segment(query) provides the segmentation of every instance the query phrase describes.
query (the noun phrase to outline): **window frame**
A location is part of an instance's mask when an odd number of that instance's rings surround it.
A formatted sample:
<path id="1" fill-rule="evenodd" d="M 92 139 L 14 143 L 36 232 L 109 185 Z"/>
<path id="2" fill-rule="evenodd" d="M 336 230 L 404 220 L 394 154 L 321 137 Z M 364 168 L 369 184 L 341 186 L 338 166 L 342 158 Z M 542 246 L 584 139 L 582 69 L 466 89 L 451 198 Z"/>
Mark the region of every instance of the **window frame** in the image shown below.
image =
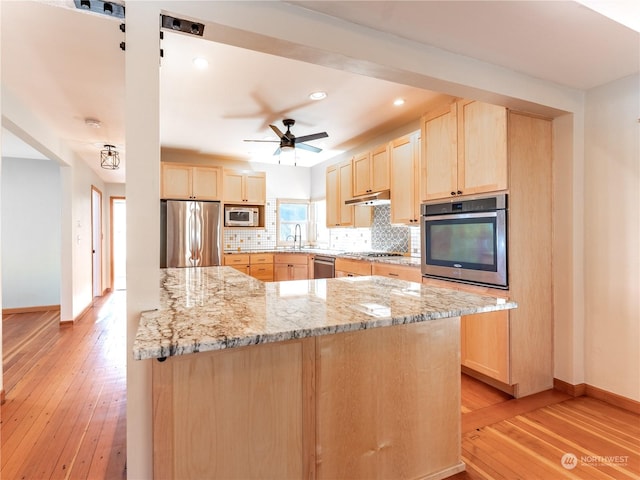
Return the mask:
<path id="1" fill-rule="evenodd" d="M 276 246 L 281 247 L 293 247 L 295 243 L 291 240 L 285 240 L 280 238 L 281 227 L 281 223 L 290 224 L 300 224 L 302 237 L 305 240 L 306 244 L 312 244 L 314 240 L 311 238 L 311 234 L 314 229 L 311 228 L 312 222 L 312 202 L 308 199 L 299 199 L 277 198 L 276 201 Z M 282 204 L 301 204 L 306 206 L 307 213 L 305 222 L 295 221 L 297 222 L 283 221 L 282 222 L 280 210 Z"/>

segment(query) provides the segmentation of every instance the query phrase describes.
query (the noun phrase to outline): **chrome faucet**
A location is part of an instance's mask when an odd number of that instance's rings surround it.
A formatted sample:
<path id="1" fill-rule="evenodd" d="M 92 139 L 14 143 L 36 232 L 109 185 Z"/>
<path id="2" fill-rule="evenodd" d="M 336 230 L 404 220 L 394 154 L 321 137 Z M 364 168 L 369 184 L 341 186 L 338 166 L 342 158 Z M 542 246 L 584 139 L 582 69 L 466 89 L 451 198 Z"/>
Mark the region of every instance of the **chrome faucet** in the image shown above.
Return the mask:
<path id="1" fill-rule="evenodd" d="M 293 247 L 295 250 L 297 241 L 299 242 L 298 249 L 301 249 L 302 236 L 301 233 L 301 228 L 300 224 L 296 224 L 294 228 L 294 243 Z"/>

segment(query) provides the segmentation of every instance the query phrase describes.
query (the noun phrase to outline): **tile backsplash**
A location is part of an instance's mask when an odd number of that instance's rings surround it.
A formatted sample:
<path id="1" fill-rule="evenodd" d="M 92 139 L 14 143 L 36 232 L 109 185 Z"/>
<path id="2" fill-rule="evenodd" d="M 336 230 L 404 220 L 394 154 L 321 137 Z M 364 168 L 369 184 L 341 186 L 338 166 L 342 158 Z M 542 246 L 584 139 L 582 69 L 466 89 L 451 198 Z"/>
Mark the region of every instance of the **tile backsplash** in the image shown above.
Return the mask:
<path id="1" fill-rule="evenodd" d="M 409 227 L 405 226 L 391 225 L 390 221 L 391 215 L 391 205 L 380 205 L 374 207 L 373 222 L 371 229 L 371 243 L 373 250 L 398 252 L 399 253 L 408 253 L 410 240 Z"/>
<path id="2" fill-rule="evenodd" d="M 420 256 L 420 227 L 399 226 L 390 224 L 390 205 L 374 206 L 373 222 L 371 228 L 337 228 L 329 229 L 329 243 L 328 248 L 336 250 L 353 251 L 363 251 L 374 250 L 406 253 L 412 256 Z M 268 198 L 265 207 L 265 228 L 224 228 L 224 251 L 235 251 L 268 250 L 276 248 L 276 198 Z"/>

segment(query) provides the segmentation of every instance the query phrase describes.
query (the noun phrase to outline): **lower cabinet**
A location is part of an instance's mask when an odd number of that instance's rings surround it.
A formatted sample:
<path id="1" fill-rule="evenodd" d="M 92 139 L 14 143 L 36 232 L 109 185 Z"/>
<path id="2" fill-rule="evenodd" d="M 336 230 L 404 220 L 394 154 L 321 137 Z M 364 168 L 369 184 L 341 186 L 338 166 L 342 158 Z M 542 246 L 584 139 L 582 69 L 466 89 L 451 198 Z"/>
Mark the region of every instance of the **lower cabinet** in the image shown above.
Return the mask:
<path id="1" fill-rule="evenodd" d="M 398 265 L 379 263 L 374 262 L 372 266 L 372 275 L 387 276 L 392 278 L 420 283 L 422 279 L 421 271 L 419 266 L 414 267 L 405 265 Z"/>
<path id="2" fill-rule="evenodd" d="M 250 275 L 260 280 L 269 282 L 274 280 L 274 255 L 269 253 L 262 253 L 258 254 L 250 254 Z"/>
<path id="3" fill-rule="evenodd" d="M 273 261 L 274 255 L 269 253 L 261 253 L 257 254 L 228 254 L 224 255 L 224 266 L 230 266 L 246 274 L 263 281 L 273 281 L 274 277 L 274 270 Z"/>
<path id="4" fill-rule="evenodd" d="M 305 254 L 274 254 L 274 280 L 277 281 L 302 280 L 309 278 L 308 258 L 309 256 Z"/>
<path id="5" fill-rule="evenodd" d="M 461 317 L 461 365 L 506 384 L 510 384 L 509 357 L 509 312 L 506 310 L 484 313 Z"/>
<path id="6" fill-rule="evenodd" d="M 250 254 L 225 254 L 224 257 L 223 262 L 225 266 L 230 266 L 248 275 L 250 274 Z"/>
<path id="7" fill-rule="evenodd" d="M 338 278 L 343 277 L 364 276 L 368 276 L 372 274 L 372 267 L 371 262 L 362 260 L 355 260 L 351 259 L 337 258 L 335 262 L 335 277 Z"/>

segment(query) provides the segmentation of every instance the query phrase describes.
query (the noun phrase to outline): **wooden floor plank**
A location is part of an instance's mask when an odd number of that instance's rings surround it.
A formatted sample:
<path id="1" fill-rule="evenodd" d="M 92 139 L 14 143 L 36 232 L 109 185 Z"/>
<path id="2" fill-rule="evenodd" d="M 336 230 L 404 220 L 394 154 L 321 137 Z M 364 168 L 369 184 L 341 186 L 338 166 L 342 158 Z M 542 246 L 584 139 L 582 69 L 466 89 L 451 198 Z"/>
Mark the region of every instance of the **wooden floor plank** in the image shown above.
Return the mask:
<path id="1" fill-rule="evenodd" d="M 126 402 L 126 308 L 124 291 L 96 300 L 95 304 L 73 327 L 59 327 L 59 312 L 54 320 L 47 319 L 55 328 L 42 328 L 32 321 L 30 331 L 27 322 L 18 323 L 14 317 L 9 319 L 12 324 L 2 337 L 5 343 L 15 340 L 3 367 L 19 373 L 20 377 L 7 392 L 7 401 L 2 407 L 2 478 L 58 479 L 63 478 L 126 478 L 126 426 L 125 422 Z M 34 338 L 26 340 L 19 335 L 30 335 Z"/>

